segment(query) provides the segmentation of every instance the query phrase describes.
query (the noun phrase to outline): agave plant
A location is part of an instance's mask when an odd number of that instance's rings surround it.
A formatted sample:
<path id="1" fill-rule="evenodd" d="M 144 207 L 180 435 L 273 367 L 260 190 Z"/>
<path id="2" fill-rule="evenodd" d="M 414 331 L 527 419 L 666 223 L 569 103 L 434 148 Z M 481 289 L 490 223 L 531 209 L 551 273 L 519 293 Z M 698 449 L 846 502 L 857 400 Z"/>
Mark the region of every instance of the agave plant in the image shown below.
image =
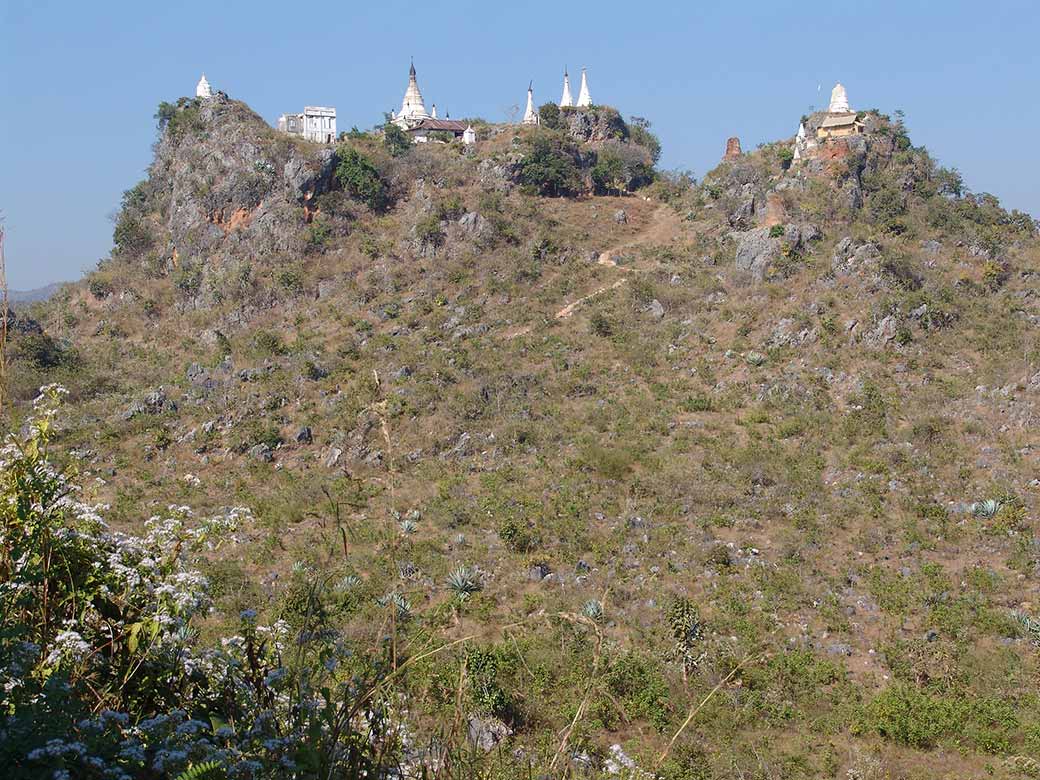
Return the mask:
<path id="1" fill-rule="evenodd" d="M 603 605 L 600 601 L 593 599 L 586 602 L 583 606 L 581 611 L 584 616 L 596 622 L 602 621 L 605 617 Z"/>
<path id="2" fill-rule="evenodd" d="M 1012 615 L 1020 625 L 1029 639 L 1036 647 L 1040 648 L 1040 619 L 1036 619 L 1022 613 L 1015 613 Z"/>
<path id="3" fill-rule="evenodd" d="M 473 569 L 463 566 L 459 566 L 451 571 L 448 575 L 446 583 L 447 587 L 459 601 L 465 601 L 474 593 L 480 591 L 482 587 L 478 573 Z"/>
<path id="4" fill-rule="evenodd" d="M 408 535 L 413 534 L 418 530 L 418 526 L 413 520 L 406 518 L 399 521 L 399 526 L 403 534 Z"/>
<path id="5" fill-rule="evenodd" d="M 351 574 L 343 577 L 337 584 L 336 589 L 342 592 L 353 590 L 359 587 L 362 581 L 358 576 Z"/>
<path id="6" fill-rule="evenodd" d="M 381 606 L 385 607 L 393 605 L 396 609 L 397 619 L 403 621 L 411 616 L 412 606 L 405 596 L 395 591 L 392 591 L 377 599 L 377 603 Z"/>
<path id="7" fill-rule="evenodd" d="M 1001 505 L 999 501 L 995 499 L 988 499 L 971 504 L 971 510 L 974 516 L 985 519 L 990 519 L 994 517 L 1000 509 Z"/>

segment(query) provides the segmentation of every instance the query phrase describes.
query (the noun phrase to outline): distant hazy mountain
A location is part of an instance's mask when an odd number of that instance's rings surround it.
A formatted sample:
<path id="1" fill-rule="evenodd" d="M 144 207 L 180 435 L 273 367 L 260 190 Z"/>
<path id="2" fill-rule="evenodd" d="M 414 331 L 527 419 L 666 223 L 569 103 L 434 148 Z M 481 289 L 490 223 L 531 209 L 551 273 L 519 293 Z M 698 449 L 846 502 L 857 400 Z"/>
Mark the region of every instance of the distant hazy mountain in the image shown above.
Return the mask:
<path id="1" fill-rule="evenodd" d="M 9 299 L 12 304 L 26 304 L 46 300 L 50 298 L 65 282 L 57 282 L 46 286 L 26 291 L 12 290 L 9 291 Z"/>

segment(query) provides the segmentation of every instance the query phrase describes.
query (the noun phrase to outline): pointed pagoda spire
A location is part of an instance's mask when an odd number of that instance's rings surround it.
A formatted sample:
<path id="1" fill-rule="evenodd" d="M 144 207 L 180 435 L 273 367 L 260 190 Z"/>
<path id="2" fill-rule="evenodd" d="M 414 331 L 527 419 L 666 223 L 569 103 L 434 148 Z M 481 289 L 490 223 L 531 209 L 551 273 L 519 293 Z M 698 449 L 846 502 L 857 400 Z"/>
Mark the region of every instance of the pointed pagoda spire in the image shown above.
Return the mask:
<path id="1" fill-rule="evenodd" d="M 212 97 L 212 92 L 211 87 L 204 73 L 202 75 L 196 87 L 196 98 L 208 98 Z"/>
<path id="2" fill-rule="evenodd" d="M 430 117 L 426 110 L 422 95 L 418 86 L 414 62 L 411 62 L 409 72 L 409 82 L 402 103 L 401 108 L 396 117 L 398 124 L 406 125 L 410 122 L 414 123 Z"/>
<path id="3" fill-rule="evenodd" d="M 582 108 L 587 108 L 592 105 L 592 101 L 587 84 L 586 69 L 582 68 L 581 82 L 578 100 L 577 101 L 577 107 Z"/>
<path id="4" fill-rule="evenodd" d="M 806 145 L 806 133 L 804 123 L 800 123 L 795 139 L 793 154 L 793 161 L 801 160 L 802 152 Z"/>
<path id="5" fill-rule="evenodd" d="M 539 123 L 538 116 L 535 112 L 533 102 L 533 82 L 530 82 L 527 94 L 527 99 L 526 108 L 522 123 L 526 125 L 535 125 Z"/>
<path id="6" fill-rule="evenodd" d="M 828 113 L 837 114 L 851 113 L 851 111 L 845 87 L 839 81 L 832 90 Z"/>
<path id="7" fill-rule="evenodd" d="M 571 93 L 570 87 L 569 76 L 565 67 L 563 83 L 563 90 L 560 102 L 560 107 L 573 107 L 574 103 Z"/>
<path id="8" fill-rule="evenodd" d="M 432 105 L 430 114 L 432 118 L 437 118 L 437 112 L 436 103 L 432 104 Z"/>

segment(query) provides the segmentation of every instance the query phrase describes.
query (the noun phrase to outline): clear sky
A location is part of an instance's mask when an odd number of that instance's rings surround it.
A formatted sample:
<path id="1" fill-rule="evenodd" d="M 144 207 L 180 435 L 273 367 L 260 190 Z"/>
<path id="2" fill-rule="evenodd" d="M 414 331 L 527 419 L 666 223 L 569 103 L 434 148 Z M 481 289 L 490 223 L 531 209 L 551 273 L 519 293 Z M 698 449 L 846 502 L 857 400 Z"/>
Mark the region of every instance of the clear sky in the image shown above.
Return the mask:
<path id="1" fill-rule="evenodd" d="M 960 168 L 969 187 L 998 195 L 1005 204 L 1040 216 L 1040 3 L 1035 0 L 910 0 L 791 2 L 785 0 L 600 2 L 349 2 L 97 0 L 0 0 L 0 206 L 8 231 L 8 274 L 12 288 L 23 289 L 79 276 L 110 251 L 111 219 L 123 192 L 144 176 L 155 135 L 153 115 L 159 102 L 191 94 L 203 69 L 214 87 L 245 101 L 268 120 L 308 104 L 334 105 L 341 130 L 371 127 L 401 102 L 410 56 L 414 57 L 425 99 L 453 117 L 474 116 L 502 122 L 524 101 L 527 84 L 533 78 L 537 103 L 558 99 L 564 65 L 575 78 L 586 65 L 593 100 L 651 120 L 664 145 L 663 166 L 703 173 L 719 161 L 727 136 L 739 135 L 745 148 L 793 135 L 802 113 L 824 105 L 836 79 L 846 84 L 853 108 L 903 109 L 913 142 L 926 145 L 943 164 Z"/>

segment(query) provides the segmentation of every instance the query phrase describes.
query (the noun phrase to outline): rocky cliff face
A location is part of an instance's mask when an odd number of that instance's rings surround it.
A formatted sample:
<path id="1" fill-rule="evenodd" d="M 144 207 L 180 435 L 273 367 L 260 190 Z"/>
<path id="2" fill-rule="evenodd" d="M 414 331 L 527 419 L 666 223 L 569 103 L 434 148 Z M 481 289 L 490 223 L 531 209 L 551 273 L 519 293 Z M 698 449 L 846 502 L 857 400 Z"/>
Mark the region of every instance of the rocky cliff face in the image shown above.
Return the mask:
<path id="1" fill-rule="evenodd" d="M 331 188 L 336 160 L 335 151 L 278 134 L 244 104 L 219 95 L 207 100 L 184 101 L 160 119 L 161 135 L 148 179 L 127 193 L 116 231 L 116 254 L 135 258 L 154 265 L 162 272 L 196 267 L 204 274 L 229 262 L 299 253 L 305 249 L 308 224 L 316 213 L 316 199 Z"/>
<path id="2" fill-rule="evenodd" d="M 618 111 L 609 107 L 597 107 L 590 109 L 566 109 L 561 110 L 561 116 L 569 135 L 579 143 L 590 143 L 609 140 L 625 140 L 628 136 L 628 130 L 624 121 Z"/>

